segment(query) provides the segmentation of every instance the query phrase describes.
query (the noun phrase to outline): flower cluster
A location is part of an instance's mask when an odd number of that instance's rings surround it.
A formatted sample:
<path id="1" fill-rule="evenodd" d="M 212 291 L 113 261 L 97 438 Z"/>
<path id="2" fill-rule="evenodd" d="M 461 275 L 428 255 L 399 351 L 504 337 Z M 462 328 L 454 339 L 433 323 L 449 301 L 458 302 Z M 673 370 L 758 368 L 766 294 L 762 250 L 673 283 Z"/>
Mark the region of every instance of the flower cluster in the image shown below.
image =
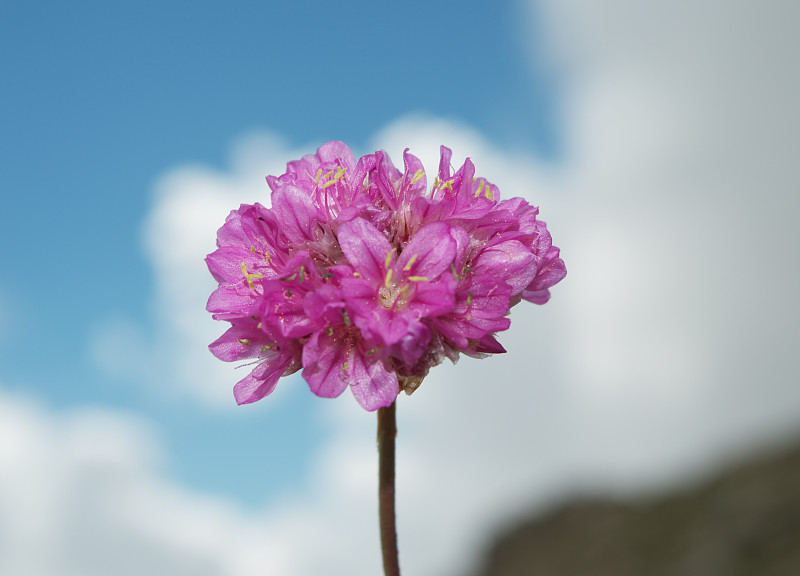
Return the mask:
<path id="1" fill-rule="evenodd" d="M 382 151 L 356 159 L 342 142 L 329 142 L 314 154 L 288 164 L 286 174 L 266 177 L 272 192 L 270 209 L 256 203 L 231 212 L 218 233 L 217 250 L 207 256 L 207 265 L 219 284 L 206 305 L 215 318 L 232 324 L 225 334 L 209 346 L 213 354 L 224 361 L 255 359 L 253 371 L 233 388 L 238 404 L 254 402 L 273 392 L 279 378 L 300 370 L 315 395 L 335 398 L 349 386 L 360 405 L 369 411 L 392 404 L 400 390 L 413 393 L 431 367 L 448 358 L 455 363 L 460 353 L 476 357 L 505 352 L 493 335 L 509 327 L 508 310 L 523 299 L 540 305 L 549 299 L 549 288 L 566 276 L 565 266 L 543 222 L 537 220 L 538 210 L 519 197 L 501 201 L 497 187 L 476 174 L 468 158 L 457 172 L 451 173 L 451 151 L 442 145 L 438 173 L 430 187 L 420 160 L 405 151 L 402 173 Z"/>

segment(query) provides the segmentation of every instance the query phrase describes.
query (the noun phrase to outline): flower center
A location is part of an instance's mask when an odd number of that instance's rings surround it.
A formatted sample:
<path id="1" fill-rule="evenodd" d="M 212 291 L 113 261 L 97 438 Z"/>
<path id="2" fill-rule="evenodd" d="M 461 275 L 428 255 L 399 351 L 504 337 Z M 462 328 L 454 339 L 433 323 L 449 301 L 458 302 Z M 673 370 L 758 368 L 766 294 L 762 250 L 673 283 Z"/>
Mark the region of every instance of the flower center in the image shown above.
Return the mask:
<path id="1" fill-rule="evenodd" d="M 393 284 L 389 286 L 381 286 L 378 292 L 379 301 L 382 307 L 389 309 L 393 308 L 401 294 L 405 291 L 406 288 L 401 289 L 396 285 Z"/>

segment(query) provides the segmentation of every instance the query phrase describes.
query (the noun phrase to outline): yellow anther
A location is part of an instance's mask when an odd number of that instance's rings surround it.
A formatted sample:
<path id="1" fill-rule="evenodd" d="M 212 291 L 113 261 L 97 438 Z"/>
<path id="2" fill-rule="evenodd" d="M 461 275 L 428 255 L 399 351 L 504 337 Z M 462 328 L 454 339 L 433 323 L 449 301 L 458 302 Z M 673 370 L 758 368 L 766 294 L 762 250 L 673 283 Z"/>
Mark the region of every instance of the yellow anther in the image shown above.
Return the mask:
<path id="1" fill-rule="evenodd" d="M 264 353 L 270 349 L 274 346 L 274 343 L 270 343 L 271 344 L 264 345 L 259 352 Z"/>
<path id="2" fill-rule="evenodd" d="M 482 191 L 484 186 L 485 180 L 481 180 L 478 188 L 475 194 L 476 199 L 478 197 L 479 197 Z"/>
<path id="3" fill-rule="evenodd" d="M 493 196 L 493 195 L 490 191 L 488 185 L 485 193 L 485 197 L 490 200 L 492 200 Z"/>
<path id="4" fill-rule="evenodd" d="M 265 260 L 267 264 L 269 264 L 271 260 L 271 257 L 269 251 L 265 251 Z"/>
<path id="5" fill-rule="evenodd" d="M 466 304 L 467 309 L 471 304 L 473 296 L 472 291 L 468 292 L 468 297 L 466 303 Z"/>
<path id="6" fill-rule="evenodd" d="M 393 271 L 392 269 L 388 269 L 386 274 L 385 281 L 385 286 L 388 290 L 391 286 L 391 282 Z"/>
<path id="7" fill-rule="evenodd" d="M 409 184 L 410 185 L 412 185 L 421 180 L 425 175 L 424 171 L 422 169 L 418 169 Z"/>
<path id="8" fill-rule="evenodd" d="M 442 183 L 442 187 L 443 189 L 447 189 L 451 191 L 453 190 L 452 186 L 453 182 L 452 180 L 447 180 L 443 182 Z"/>
<path id="9" fill-rule="evenodd" d="M 323 175 L 322 174 L 322 170 L 318 168 L 317 175 L 317 179 L 315 183 L 318 187 L 320 178 L 330 179 L 322 185 L 323 190 L 324 189 L 329 187 L 338 181 L 344 174 L 347 169 L 346 167 L 337 166 L 335 169 L 332 169 Z"/>
<path id="10" fill-rule="evenodd" d="M 342 365 L 341 369 L 342 371 L 346 371 L 349 370 L 349 366 L 347 362 L 344 362 Z"/>
<path id="11" fill-rule="evenodd" d="M 408 262 L 404 267 L 403 269 L 406 271 L 410 270 L 413 264 L 419 255 L 415 254 L 413 255 L 412 255 Z"/>
<path id="12" fill-rule="evenodd" d="M 238 342 L 244 345 L 248 345 L 250 344 L 250 340 L 248 339 L 237 339 Z"/>
<path id="13" fill-rule="evenodd" d="M 317 170 L 315 181 L 315 186 L 318 186 L 322 173 L 322 172 L 321 168 Z"/>
<path id="14" fill-rule="evenodd" d="M 436 188 L 440 185 L 441 181 L 439 179 L 437 175 L 434 180 L 433 188 L 435 189 Z"/>
<path id="15" fill-rule="evenodd" d="M 385 268 L 389 268 L 391 262 L 391 258 L 392 252 L 391 250 L 387 252 L 385 260 Z"/>
<path id="16" fill-rule="evenodd" d="M 250 249 L 251 253 L 255 254 L 253 255 L 257 254 L 257 250 L 256 250 L 255 246 L 251 246 Z"/>
<path id="17" fill-rule="evenodd" d="M 428 277 L 422 276 L 409 276 L 408 280 L 415 282 L 428 281 L 429 279 Z"/>
<path id="18" fill-rule="evenodd" d="M 263 278 L 263 275 L 259 273 L 255 273 L 251 274 L 247 272 L 246 266 L 244 262 L 241 262 L 241 268 L 243 273 L 247 281 L 248 285 L 251 290 L 255 287 L 252 279 L 258 279 Z"/>

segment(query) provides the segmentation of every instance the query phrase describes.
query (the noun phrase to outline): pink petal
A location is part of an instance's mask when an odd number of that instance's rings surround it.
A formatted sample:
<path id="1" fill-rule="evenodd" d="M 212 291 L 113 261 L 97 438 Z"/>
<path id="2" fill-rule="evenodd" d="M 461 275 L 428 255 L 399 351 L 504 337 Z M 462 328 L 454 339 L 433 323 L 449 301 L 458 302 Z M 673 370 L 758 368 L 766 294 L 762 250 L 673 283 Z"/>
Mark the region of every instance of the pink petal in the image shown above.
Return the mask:
<path id="1" fill-rule="evenodd" d="M 397 262 L 396 268 L 397 272 L 404 271 L 410 276 L 416 276 L 425 277 L 432 280 L 438 277 L 443 271 L 449 271 L 456 255 L 456 243 L 450 234 L 450 226 L 442 222 L 435 222 L 424 227 L 415 234 L 404 249 Z"/>
<path id="2" fill-rule="evenodd" d="M 321 330 L 313 334 L 303 348 L 302 359 L 304 368 L 302 374 L 312 392 L 318 396 L 330 398 L 337 397 L 344 391 L 348 384 L 346 371 L 349 358 L 348 350 L 349 340 L 345 338 L 336 339 L 325 331 Z"/>
<path id="3" fill-rule="evenodd" d="M 384 280 L 385 272 L 384 265 L 387 254 L 394 251 L 386 238 L 379 230 L 362 218 L 356 218 L 340 226 L 338 234 L 339 243 L 344 254 L 353 268 L 364 278 L 379 282 Z"/>
<path id="4" fill-rule="evenodd" d="M 450 178 L 450 165 L 452 154 L 452 150 L 445 146 L 443 144 L 440 148 L 440 160 L 438 173 L 438 177 L 440 181 L 444 181 Z"/>
<path id="5" fill-rule="evenodd" d="M 553 248 L 548 255 L 548 257 L 544 264 L 537 273 L 536 276 L 526 289 L 529 291 L 539 291 L 551 287 L 562 280 L 566 276 L 567 272 L 563 260 L 558 257 L 558 248 Z"/>
<path id="6" fill-rule="evenodd" d="M 415 318 L 424 318 L 446 314 L 454 309 L 455 303 L 455 296 L 456 280 L 451 274 L 447 274 L 437 282 L 420 282 L 414 284 L 415 291 L 404 312 L 412 313 Z"/>
<path id="7" fill-rule="evenodd" d="M 266 346 L 272 347 L 276 343 L 262 331 L 257 329 L 255 322 L 249 319 L 235 322 L 222 336 L 208 346 L 212 354 L 221 360 L 229 362 L 258 357 L 262 349 Z"/>
<path id="8" fill-rule="evenodd" d="M 236 402 L 240 405 L 255 402 L 272 393 L 275 388 L 280 377 L 293 371 L 292 364 L 292 354 L 281 352 L 276 353 L 256 366 L 250 374 L 238 382 L 233 389 Z"/>
<path id="9" fill-rule="evenodd" d="M 521 293 L 523 299 L 532 303 L 540 305 L 544 304 L 548 302 L 550 298 L 550 293 L 549 289 L 543 289 L 545 290 L 533 291 L 526 290 Z"/>
<path id="10" fill-rule="evenodd" d="M 322 163 L 335 163 L 352 171 L 356 163 L 353 153 L 347 145 L 340 141 L 333 141 L 323 144 L 317 151 L 317 156 Z"/>
<path id="11" fill-rule="evenodd" d="M 401 202 L 404 204 L 409 204 L 411 200 L 424 194 L 427 188 L 427 180 L 425 171 L 421 161 L 415 156 L 409 153 L 408 147 L 404 152 L 403 156 L 404 162 L 404 172 L 400 188 L 401 194 Z M 416 179 L 416 182 L 410 183 Z"/>
<path id="12" fill-rule="evenodd" d="M 527 288 L 537 274 L 535 257 L 526 246 L 515 240 L 509 240 L 492 246 L 482 251 L 474 261 L 473 266 L 475 275 L 484 274 L 490 275 L 509 284 L 512 289 L 511 295 L 515 296 Z"/>
<path id="13" fill-rule="evenodd" d="M 298 243 L 308 240 L 313 240 L 315 236 L 314 232 L 321 217 L 318 209 L 313 202 L 310 192 L 295 185 L 285 185 L 279 187 L 272 195 L 272 205 L 279 222 L 281 231 L 285 234 L 288 240 L 293 243 Z"/>
<path id="14" fill-rule="evenodd" d="M 375 186 L 381 197 L 391 210 L 397 210 L 399 201 L 395 187 L 395 182 L 399 182 L 401 178 L 400 172 L 395 168 L 387 154 L 382 151 L 375 152 L 376 163 L 375 168 L 371 175 L 370 182 Z"/>
<path id="15" fill-rule="evenodd" d="M 368 355 L 358 350 L 354 350 L 351 356 L 351 391 L 360 405 L 367 410 L 371 411 L 390 406 L 395 400 L 399 392 L 399 385 L 395 372 L 387 370 L 382 361 L 374 355 Z"/>

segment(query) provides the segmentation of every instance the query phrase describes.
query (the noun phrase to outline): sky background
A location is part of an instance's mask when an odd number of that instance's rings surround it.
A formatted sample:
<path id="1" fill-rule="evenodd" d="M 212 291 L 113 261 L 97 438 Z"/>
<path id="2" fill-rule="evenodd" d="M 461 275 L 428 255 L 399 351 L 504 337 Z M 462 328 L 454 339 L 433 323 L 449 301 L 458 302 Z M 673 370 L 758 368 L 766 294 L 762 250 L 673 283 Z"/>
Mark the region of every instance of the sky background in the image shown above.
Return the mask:
<path id="1" fill-rule="evenodd" d="M 800 277 L 795 229 L 800 145 L 798 6 L 791 2 L 521 0 L 513 2 L 279 3 L 142 2 L 128 7 L 97 2 L 4 2 L 0 8 L 0 159 L 3 176 L 0 233 L 5 248 L 0 269 L 0 573 L 46 575 L 166 574 L 237 575 L 375 574 L 379 568 L 374 421 L 347 393 L 333 401 L 316 398 L 298 376 L 285 379 L 272 396 L 252 406 L 236 407 L 230 390 L 242 371 L 212 359 L 205 346 L 225 329 L 203 310 L 214 284 L 202 263 L 226 214 L 241 202 L 269 202 L 264 177 L 331 139 L 345 140 L 359 156 L 383 147 L 397 161 L 406 146 L 434 170 L 439 144 L 451 146 L 458 164 L 468 155 L 505 196 L 522 196 L 539 207 L 570 272 L 546 306 L 521 305 L 512 312 L 512 328 L 500 337 L 509 355 L 436 368 L 416 394 L 398 399 L 398 516 L 402 567 L 422 576 L 466 576 L 495 531 L 525 512 L 541 510 L 576 492 L 640 494 L 699 477 L 732 460 L 800 436 L 800 392 L 797 376 Z"/>

